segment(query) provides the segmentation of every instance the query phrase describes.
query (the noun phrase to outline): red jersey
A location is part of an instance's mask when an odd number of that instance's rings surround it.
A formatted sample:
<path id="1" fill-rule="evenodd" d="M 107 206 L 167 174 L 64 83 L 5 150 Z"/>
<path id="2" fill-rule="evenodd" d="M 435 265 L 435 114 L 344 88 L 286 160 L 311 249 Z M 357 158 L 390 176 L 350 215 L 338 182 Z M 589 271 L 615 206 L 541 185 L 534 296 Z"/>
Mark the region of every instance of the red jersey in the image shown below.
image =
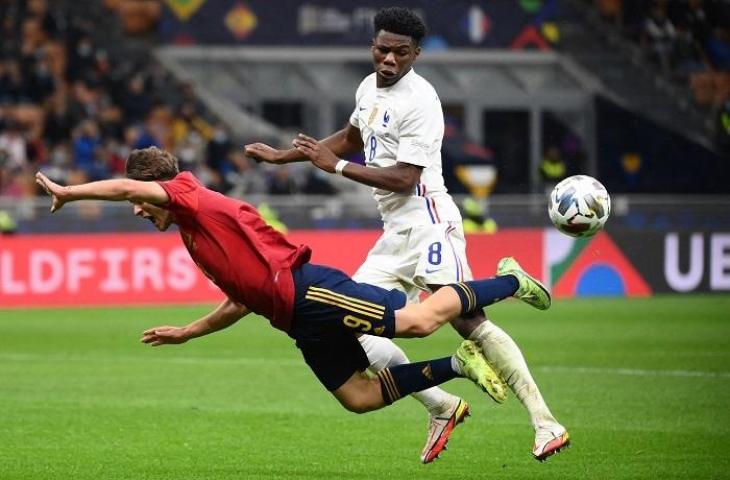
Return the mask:
<path id="1" fill-rule="evenodd" d="M 206 188 L 188 171 L 177 175 L 173 180 L 158 182 L 170 196 L 170 202 L 162 207 L 173 213 L 186 247 L 198 267 L 230 298 L 245 305 L 254 312 L 267 317 L 274 327 L 286 331 L 290 329 L 294 300 L 294 286 L 291 270 L 309 261 L 311 249 L 304 245 L 296 246 L 288 242 L 284 236 L 266 224 L 253 205 L 230 198 Z"/>

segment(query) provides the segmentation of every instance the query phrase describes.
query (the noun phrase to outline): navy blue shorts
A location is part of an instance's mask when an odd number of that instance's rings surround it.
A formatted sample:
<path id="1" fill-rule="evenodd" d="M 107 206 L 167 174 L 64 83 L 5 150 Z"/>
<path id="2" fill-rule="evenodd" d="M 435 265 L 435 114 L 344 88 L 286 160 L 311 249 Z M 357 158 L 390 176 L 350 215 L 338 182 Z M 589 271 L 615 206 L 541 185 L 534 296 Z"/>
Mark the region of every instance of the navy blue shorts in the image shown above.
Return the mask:
<path id="1" fill-rule="evenodd" d="M 367 284 L 357 283 L 341 271 L 329 267 L 310 264 L 306 264 L 292 273 L 296 290 L 292 326 L 288 334 L 296 340 L 297 347 L 301 350 L 305 360 L 322 384 L 330 391 L 340 388 L 356 371 L 364 371 L 370 364 L 356 336 L 357 332 L 392 338 L 395 332 L 395 312 L 406 304 L 406 295 L 398 290 L 388 290 Z"/>

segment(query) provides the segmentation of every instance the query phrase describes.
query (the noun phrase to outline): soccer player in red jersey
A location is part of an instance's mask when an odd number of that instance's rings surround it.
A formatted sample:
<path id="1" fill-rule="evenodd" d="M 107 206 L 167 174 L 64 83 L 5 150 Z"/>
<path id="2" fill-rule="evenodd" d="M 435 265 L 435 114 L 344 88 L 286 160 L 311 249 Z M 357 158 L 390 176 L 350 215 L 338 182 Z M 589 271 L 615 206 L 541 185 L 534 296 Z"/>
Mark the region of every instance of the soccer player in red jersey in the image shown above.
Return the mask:
<path id="1" fill-rule="evenodd" d="M 528 303 L 534 305 L 538 296 L 543 309 L 550 306 L 550 295 L 544 287 L 521 270 L 484 280 L 457 283 L 441 289 L 420 304 L 406 304 L 405 293 L 356 282 L 336 269 L 309 263 L 310 247 L 290 244 L 284 236 L 266 224 L 253 206 L 207 189 L 189 172 L 179 173 L 177 159 L 170 153 L 155 147 L 132 151 L 126 163 L 127 179 L 114 179 L 64 187 L 53 182 L 38 171 L 36 180 L 52 198 L 52 213 L 68 202 L 87 199 L 132 202 L 135 215 L 151 221 L 159 231 L 165 231 L 175 222 L 192 260 L 228 297 L 212 312 L 184 327 L 160 326 L 143 331 L 142 342 L 155 346 L 179 343 L 226 328 L 251 312 L 265 316 L 275 328 L 282 330 L 295 340 L 306 362 L 326 388 L 350 411 L 360 413 L 378 409 L 414 392 L 437 385 L 457 377 L 467 377 L 491 395 L 506 395 L 506 384 L 491 368 L 474 342 L 465 340 L 453 356 L 422 362 L 400 365 L 380 371 L 375 379 L 363 374 L 369 363 L 355 333 L 365 333 L 388 337 L 420 337 L 428 335 L 455 317 L 517 294 L 525 282 L 534 286 Z"/>

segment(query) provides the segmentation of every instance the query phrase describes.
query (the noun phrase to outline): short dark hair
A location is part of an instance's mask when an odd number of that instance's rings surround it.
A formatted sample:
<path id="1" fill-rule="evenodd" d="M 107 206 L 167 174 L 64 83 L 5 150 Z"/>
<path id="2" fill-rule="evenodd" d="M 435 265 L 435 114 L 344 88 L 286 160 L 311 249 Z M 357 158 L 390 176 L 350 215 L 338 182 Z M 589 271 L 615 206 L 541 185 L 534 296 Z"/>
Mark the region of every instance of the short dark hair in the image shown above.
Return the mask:
<path id="1" fill-rule="evenodd" d="M 417 45 L 426 34 L 426 26 L 422 19 L 411 10 L 403 7 L 389 7 L 380 10 L 375 16 L 373 22 L 375 36 L 382 30 L 400 35 L 410 36 Z"/>
<path id="2" fill-rule="evenodd" d="M 144 181 L 167 180 L 171 180 L 179 173 L 178 160 L 174 155 L 167 151 L 154 146 L 146 148 L 133 150 L 129 155 L 126 162 L 125 169 L 126 176 L 131 179 Z"/>

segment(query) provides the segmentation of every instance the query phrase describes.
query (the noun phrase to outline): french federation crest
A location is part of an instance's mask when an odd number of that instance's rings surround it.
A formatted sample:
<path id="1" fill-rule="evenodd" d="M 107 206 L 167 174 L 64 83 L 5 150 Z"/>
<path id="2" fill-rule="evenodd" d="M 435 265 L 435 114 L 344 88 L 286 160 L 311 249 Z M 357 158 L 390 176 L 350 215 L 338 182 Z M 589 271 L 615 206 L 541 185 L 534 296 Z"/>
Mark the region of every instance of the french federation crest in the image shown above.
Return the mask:
<path id="1" fill-rule="evenodd" d="M 379 109 L 376 104 L 373 109 L 369 117 L 367 124 L 370 126 L 376 117 L 378 113 Z"/>

